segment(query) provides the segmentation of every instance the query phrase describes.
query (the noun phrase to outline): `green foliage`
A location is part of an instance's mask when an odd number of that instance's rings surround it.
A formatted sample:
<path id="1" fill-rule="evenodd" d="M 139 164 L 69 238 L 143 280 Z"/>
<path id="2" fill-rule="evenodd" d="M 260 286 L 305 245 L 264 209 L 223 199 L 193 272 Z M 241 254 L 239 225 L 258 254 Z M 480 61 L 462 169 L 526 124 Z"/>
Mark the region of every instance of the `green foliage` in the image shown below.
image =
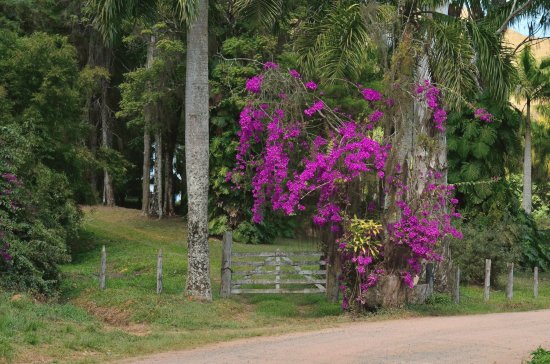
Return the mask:
<path id="1" fill-rule="evenodd" d="M 452 304 L 452 300 L 450 295 L 446 293 L 440 293 L 434 292 L 434 293 L 427 297 L 426 302 L 427 305 L 448 305 Z"/>
<path id="2" fill-rule="evenodd" d="M 497 283 L 496 279 L 506 268 L 506 262 L 517 262 L 520 258 L 522 249 L 520 244 L 522 233 L 522 225 L 518 218 L 506 212 L 493 211 L 489 214 L 479 214 L 459 227 L 465 237 L 461 240 L 453 239 L 451 243 L 453 258 L 454 262 L 461 268 L 462 276 L 464 281 L 479 284 L 484 283 L 484 273 L 485 259 L 492 259 L 491 277 L 493 285 Z"/>
<path id="3" fill-rule="evenodd" d="M 10 290 L 27 290 L 32 292 L 51 295 L 55 293 L 60 279 L 58 264 L 69 261 L 66 242 L 77 238 L 81 214 L 74 202 L 66 177 L 59 173 L 34 160 L 27 149 L 28 143 L 17 128 L 2 127 L 2 134 L 0 134 L 0 172 L 16 174 L 20 182 L 14 187 L 9 188 L 11 192 L 3 195 L 0 205 L 0 228 L 6 234 L 3 240 L 9 244 L 8 252 L 14 258 L 5 263 L 0 263 L 0 285 Z M 5 192 L 8 186 L 0 186 Z"/>
<path id="4" fill-rule="evenodd" d="M 521 254 L 522 252 L 521 260 L 522 266 L 530 268 L 531 270 L 536 266 L 546 271 L 550 270 L 550 233 L 539 230 L 535 221 L 532 217 L 522 213 L 519 218 L 522 225 L 521 238 Z"/>
<path id="5" fill-rule="evenodd" d="M 325 78 L 348 78 L 355 81 L 359 81 L 369 74 L 375 73 L 379 70 L 376 61 L 379 54 L 379 48 L 384 48 L 384 44 L 377 33 L 380 29 L 379 21 L 385 8 L 376 4 L 358 3 L 354 1 L 323 2 L 315 7 L 310 8 L 298 30 L 295 44 L 296 50 L 300 54 L 298 62 L 310 76 L 321 76 Z"/>
<path id="6" fill-rule="evenodd" d="M 269 224 L 254 224 L 248 221 L 242 221 L 237 227 L 234 233 L 234 239 L 239 242 L 249 244 L 263 244 L 272 243 L 277 235 L 277 232 L 275 228 Z"/>
<path id="7" fill-rule="evenodd" d="M 541 347 L 539 347 L 539 348 L 531 353 L 532 355 L 532 360 L 528 362 L 530 363 L 528 364 L 550 364 L 550 351 L 546 350 Z"/>
<path id="8" fill-rule="evenodd" d="M 90 194 L 90 186 L 84 181 L 89 170 L 95 167 L 95 162 L 91 154 L 83 150 L 82 139 L 87 133 L 87 126 L 82 119 L 83 96 L 87 93 L 86 89 L 91 86 L 79 72 L 75 48 L 68 41 L 67 37 L 37 33 L 27 37 L 20 37 L 13 33 L 0 29 L 0 83 L 5 92 L 0 92 L 0 101 L 4 114 L 0 121 L 0 125 L 17 124 L 21 126 L 20 132 L 26 135 L 33 153 L 45 166 L 64 173 L 67 177 L 75 194 L 81 196 Z"/>
<path id="9" fill-rule="evenodd" d="M 476 214 L 467 219 L 460 228 L 464 235 L 464 240 L 454 240 L 452 243 L 453 259 L 461 268 L 464 280 L 478 284 L 482 284 L 484 277 L 484 259 L 492 259 L 492 275 L 493 283 L 498 283 L 493 278 L 505 271 L 507 262 L 519 262 L 521 267 L 530 270 L 536 266 L 547 271 L 550 267 L 550 246 L 547 234 L 539 231 L 533 218 L 518 210 L 513 213 L 502 211 L 493 210 L 486 214 Z"/>
<path id="10" fill-rule="evenodd" d="M 111 148 L 100 147 L 97 152 L 96 159 L 97 166 L 103 169 L 107 170 L 112 177 L 115 184 L 120 186 L 123 182 L 128 170 L 133 167 L 124 157 L 121 153 Z"/>
<path id="11" fill-rule="evenodd" d="M 492 209 L 507 209 L 511 211 L 517 209 L 519 202 L 506 178 L 508 170 L 518 167 L 517 156 L 521 154 L 520 145 L 517 132 L 519 128 L 521 117 L 520 113 L 509 106 L 503 107 L 492 103 L 484 97 L 479 104 L 485 105 L 496 119 L 491 123 L 484 123 L 476 119 L 471 110 L 451 113 L 448 120 L 447 132 L 448 138 L 448 161 L 449 167 L 448 178 L 449 182 L 457 186 L 461 203 L 461 209 L 466 212 L 471 211 L 488 212 Z"/>
<path id="12" fill-rule="evenodd" d="M 69 260 L 66 242 L 76 238 L 80 220 L 80 213 L 73 199 L 73 191 L 83 188 L 84 176 L 93 159 L 80 143 L 85 131 L 81 118 L 81 88 L 75 48 L 64 37 L 38 33 L 24 38 L 0 29 L 0 83 L 2 87 L 0 100 L 0 172 L 15 174 L 19 181 L 4 198 L 9 197 L 0 207 L 0 221 L 10 247 L 8 251 L 14 258 L 0 266 L 0 285 L 13 290 L 23 290 L 50 295 L 55 293 L 60 279 L 58 264 Z"/>

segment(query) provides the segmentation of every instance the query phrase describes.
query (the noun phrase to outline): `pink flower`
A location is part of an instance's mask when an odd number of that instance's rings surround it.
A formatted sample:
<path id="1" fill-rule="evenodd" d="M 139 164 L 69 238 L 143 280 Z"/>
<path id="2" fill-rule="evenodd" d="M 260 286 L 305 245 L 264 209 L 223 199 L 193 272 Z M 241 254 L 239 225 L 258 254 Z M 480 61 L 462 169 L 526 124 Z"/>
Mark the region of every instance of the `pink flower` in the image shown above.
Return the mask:
<path id="1" fill-rule="evenodd" d="M 289 74 L 293 77 L 297 79 L 301 77 L 300 72 L 299 74 L 296 70 L 292 69 L 290 71 L 289 69 Z"/>
<path id="2" fill-rule="evenodd" d="M 246 85 L 246 89 L 250 92 L 258 94 L 261 90 L 261 87 L 263 79 L 263 75 L 259 75 L 251 78 L 247 80 Z"/>
<path id="3" fill-rule="evenodd" d="M 324 107 L 324 103 L 322 100 L 318 100 L 320 101 L 315 102 L 311 107 L 305 110 L 304 111 L 305 114 L 310 117 L 317 112 L 323 109 Z"/>
<path id="4" fill-rule="evenodd" d="M 304 85 L 309 89 L 314 91 L 316 90 L 318 86 L 315 82 L 311 81 L 309 81 Z"/>
<path id="5" fill-rule="evenodd" d="M 266 70 L 273 69 L 277 69 L 279 67 L 278 64 L 277 64 L 273 62 L 266 62 L 264 65 L 263 69 Z"/>
<path id="6" fill-rule="evenodd" d="M 486 109 L 483 108 L 479 108 L 474 111 L 474 116 L 479 119 L 488 123 L 492 122 L 493 118 L 493 115 L 489 113 Z"/>
<path id="7" fill-rule="evenodd" d="M 369 120 L 374 123 L 375 122 L 376 122 L 384 115 L 382 111 L 376 110 L 368 116 Z"/>
<path id="8" fill-rule="evenodd" d="M 363 95 L 364 99 L 368 101 L 373 102 L 381 100 L 382 96 L 381 93 L 373 89 L 364 89 L 360 91 Z"/>

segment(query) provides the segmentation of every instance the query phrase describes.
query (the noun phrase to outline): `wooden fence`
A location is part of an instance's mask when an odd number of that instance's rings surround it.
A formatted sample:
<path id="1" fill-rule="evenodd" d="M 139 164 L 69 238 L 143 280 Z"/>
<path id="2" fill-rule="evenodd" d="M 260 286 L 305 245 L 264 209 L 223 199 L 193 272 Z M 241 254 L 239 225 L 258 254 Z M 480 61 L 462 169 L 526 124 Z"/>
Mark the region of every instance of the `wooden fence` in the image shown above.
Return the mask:
<path id="1" fill-rule="evenodd" d="M 228 232 L 224 234 L 223 241 L 221 297 L 228 297 L 233 294 L 254 293 L 280 294 L 285 293 L 322 293 L 326 291 L 326 262 L 320 259 L 322 252 L 282 252 L 278 250 L 274 252 L 241 253 L 232 251 L 232 234 Z M 102 290 L 106 289 L 107 270 L 107 253 L 104 245 L 101 250 L 99 278 L 99 288 Z M 158 253 L 157 259 L 156 290 L 157 294 L 163 293 L 163 253 L 161 248 Z M 485 281 L 483 293 L 484 302 L 489 302 L 491 287 L 491 259 L 485 259 Z M 460 300 L 460 280 L 461 272 L 459 267 L 455 267 L 452 282 L 452 291 L 453 301 L 458 304 Z M 513 300 L 514 282 L 514 264 L 509 262 L 507 275 L 506 296 L 509 301 Z M 430 295 L 433 290 L 433 266 L 430 262 L 426 268 L 426 288 Z M 539 294 L 539 267 L 533 267 L 533 297 L 537 298 Z"/>
<path id="2" fill-rule="evenodd" d="M 272 252 L 244 253 L 232 252 L 232 234 L 228 232 L 224 234 L 223 243 L 222 266 L 222 279 L 221 294 L 223 298 L 234 294 L 255 293 L 273 294 L 292 293 L 321 293 L 326 291 L 326 263 L 320 259 L 322 253 L 316 252 L 283 252 L 279 250 Z"/>

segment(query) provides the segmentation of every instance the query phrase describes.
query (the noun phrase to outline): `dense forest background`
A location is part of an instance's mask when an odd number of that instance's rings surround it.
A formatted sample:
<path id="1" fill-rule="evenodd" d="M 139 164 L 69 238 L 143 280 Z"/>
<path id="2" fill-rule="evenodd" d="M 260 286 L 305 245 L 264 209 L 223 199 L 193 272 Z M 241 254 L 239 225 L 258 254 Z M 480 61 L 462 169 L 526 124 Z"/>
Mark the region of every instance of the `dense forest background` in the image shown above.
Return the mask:
<path id="1" fill-rule="evenodd" d="M 187 216 L 184 119 L 187 26 L 172 3 L 160 1 L 154 11 L 136 6 L 132 13 L 116 16 L 107 38 L 98 20 L 101 2 L 30 0 L 4 0 L 0 2 L 0 238 L 0 252 L 6 259 L 0 260 L 0 283 L 7 288 L 54 294 L 60 280 L 57 265 L 71 259 L 66 242 L 77 239 L 82 215 L 78 206 L 98 204 L 136 208 L 152 218 Z M 238 241 L 254 244 L 271 242 L 277 237 L 311 236 L 316 234 L 308 218 L 285 217 L 269 212 L 261 224 L 252 223 L 250 191 L 235 189 L 225 178 L 235 163 L 239 113 L 246 103 L 245 80 L 259 72 L 267 61 L 276 61 L 282 69 L 298 69 L 305 77 L 318 81 L 327 91 L 327 99 L 358 116 L 365 112 L 365 107 L 349 95 L 349 88 L 335 79 L 383 90 L 392 52 L 368 44 L 364 10 L 356 10 L 352 1 L 280 1 L 272 8 L 260 1 L 211 1 L 209 14 L 210 144 L 209 231 L 214 237 L 232 228 Z M 465 267 L 480 266 L 481 260 L 491 256 L 497 273 L 509 261 L 519 261 L 524 268 L 535 266 L 550 269 L 550 238 L 544 230 L 550 228 L 550 114 L 547 63 L 528 56 L 528 46 L 514 49 L 501 37 L 492 51 L 499 54 L 502 74 L 493 75 L 491 63 L 482 70 L 470 101 L 489 110 L 495 121 L 485 125 L 475 122 L 474 110 L 451 105 L 447 124 L 448 182 L 458 187 L 464 240 L 452 242 L 453 257 Z M 525 125 L 525 100 L 534 95 L 528 90 L 539 92 L 532 106 L 532 209 L 522 208 Z M 478 28 L 465 30 L 480 37 L 494 30 L 493 14 L 500 8 L 478 8 Z M 491 87 L 490 77 L 500 77 L 513 87 Z M 481 281 L 480 272 L 466 269 L 464 275 L 473 281 Z M 447 41 L 454 39 L 447 28 L 440 28 Z M 526 70 L 541 69 L 535 81 Z M 549 10 L 539 3 L 544 15 Z M 522 54 L 525 62 L 516 61 Z"/>

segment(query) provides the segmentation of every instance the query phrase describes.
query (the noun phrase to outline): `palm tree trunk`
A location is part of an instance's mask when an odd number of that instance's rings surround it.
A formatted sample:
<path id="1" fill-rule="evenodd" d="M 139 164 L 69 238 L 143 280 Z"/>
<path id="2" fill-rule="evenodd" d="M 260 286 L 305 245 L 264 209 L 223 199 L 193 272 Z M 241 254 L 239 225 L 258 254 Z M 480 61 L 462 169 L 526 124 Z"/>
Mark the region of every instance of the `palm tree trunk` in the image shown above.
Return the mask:
<path id="1" fill-rule="evenodd" d="M 151 142 L 150 127 L 152 124 L 152 116 L 153 118 L 151 107 L 147 105 L 144 111 L 144 141 L 143 164 L 142 187 L 142 215 L 149 215 L 149 210 L 150 182 Z M 156 44 L 156 40 L 154 35 L 151 35 L 148 44 L 147 54 L 146 69 L 150 69 L 152 67 L 154 58 L 154 52 Z"/>
<path id="2" fill-rule="evenodd" d="M 523 185 L 522 206 L 524 210 L 527 214 L 531 214 L 532 210 L 532 167 L 531 144 L 532 144 L 531 137 L 531 101 L 529 97 L 527 99 L 527 112 L 525 128 L 524 162 L 523 165 Z"/>
<path id="3" fill-rule="evenodd" d="M 386 176 L 394 176 L 398 165 L 401 169 L 400 180 L 409 189 L 403 194 L 393 185 L 386 186 L 387 192 L 384 198 L 384 205 L 383 222 L 385 226 L 399 219 L 401 214 L 396 206 L 396 200 L 404 200 L 414 210 L 416 204 L 420 203 L 422 195 L 428 184 L 427 179 L 420 176 L 427 176 L 428 172 L 434 170 L 439 171 L 446 176 L 446 142 L 445 135 L 434 128 L 432 113 L 424 102 L 420 102 L 408 94 L 407 90 L 396 90 L 393 98 L 400 101 L 392 113 L 392 126 L 386 130 L 393 130 L 391 144 L 400 147 L 391 149 L 386 165 Z M 395 245 L 387 236 L 384 242 L 384 264 L 385 276 L 381 278 L 378 285 L 368 292 L 367 301 L 368 306 L 396 307 L 406 303 L 409 295 L 409 290 L 400 277 L 402 271 L 407 269 L 408 250 L 402 246 Z M 428 59 L 424 53 L 415 60 L 414 70 L 399 69 L 394 71 L 397 77 L 403 79 L 408 77 L 410 81 L 404 84 L 415 84 L 425 80 L 431 80 Z M 410 44 L 406 40 L 399 46 L 409 48 Z"/>
<path id="4" fill-rule="evenodd" d="M 198 12 L 197 17 L 190 26 L 187 34 L 186 91 L 185 111 L 186 115 L 185 134 L 187 191 L 188 195 L 188 273 L 186 287 L 187 294 L 193 297 L 208 300 L 212 299 L 210 275 L 210 269 L 208 235 L 208 199 L 209 177 L 209 100 L 208 77 L 208 0 L 197 0 Z"/>

